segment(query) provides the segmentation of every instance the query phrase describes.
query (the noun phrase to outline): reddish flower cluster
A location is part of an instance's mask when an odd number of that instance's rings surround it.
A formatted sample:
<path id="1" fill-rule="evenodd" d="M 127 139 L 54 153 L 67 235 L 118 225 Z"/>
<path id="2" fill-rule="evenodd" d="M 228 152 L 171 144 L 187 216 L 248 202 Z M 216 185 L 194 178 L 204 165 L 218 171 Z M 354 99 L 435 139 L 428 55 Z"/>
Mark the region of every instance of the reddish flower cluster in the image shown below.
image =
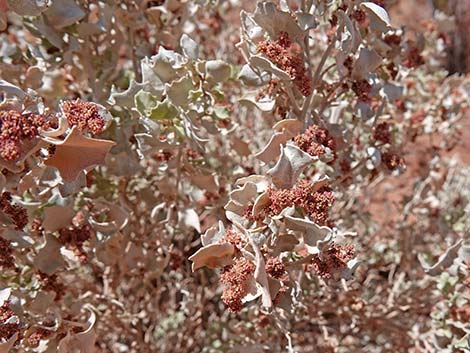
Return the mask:
<path id="1" fill-rule="evenodd" d="M 359 24 L 364 25 L 367 18 L 366 12 L 364 10 L 358 9 L 352 13 L 352 18 L 358 22 Z"/>
<path id="2" fill-rule="evenodd" d="M 226 232 L 225 236 L 221 239 L 221 242 L 227 242 L 233 245 L 236 249 L 240 249 L 243 241 L 242 240 L 241 236 L 236 232 L 231 229 L 227 229 Z"/>
<path id="3" fill-rule="evenodd" d="M 311 218 L 314 221 L 320 225 L 330 225 L 329 210 L 333 204 L 335 199 L 331 188 L 327 186 L 324 186 L 318 190 L 314 191 L 314 185 L 305 180 L 302 180 L 295 185 L 292 189 L 285 189 L 275 190 L 271 187 L 268 191 L 271 203 L 266 207 L 266 213 L 270 216 L 277 215 L 284 209 L 292 205 L 302 208 Z"/>
<path id="4" fill-rule="evenodd" d="M 280 68 L 290 75 L 299 91 L 305 96 L 309 96 L 312 91 L 312 85 L 311 78 L 305 66 L 301 47 L 296 43 L 292 43 L 287 32 L 281 32 L 278 39 L 275 41 L 268 40 L 262 41 L 257 45 L 257 52 L 262 53 Z"/>
<path id="5" fill-rule="evenodd" d="M 12 199 L 10 193 L 4 192 L 0 197 L 0 211 L 7 215 L 8 217 L 15 226 L 17 230 L 21 230 L 27 225 L 28 221 L 28 217 L 27 212 L 25 208 L 21 206 L 12 204 Z"/>
<path id="6" fill-rule="evenodd" d="M 263 220 L 264 216 L 261 214 L 259 214 L 255 216 L 253 214 L 253 205 L 254 205 L 251 201 L 245 208 L 242 216 L 251 222 L 259 222 Z"/>
<path id="7" fill-rule="evenodd" d="M 329 133 L 328 130 L 322 128 L 316 125 L 311 125 L 304 133 L 297 135 L 294 139 L 294 141 L 300 149 L 309 154 L 313 156 L 322 156 L 326 151 L 326 147 L 330 148 L 334 153 L 335 149 L 335 142 L 333 138 Z"/>
<path id="8" fill-rule="evenodd" d="M 276 279 L 281 279 L 286 275 L 286 271 L 285 264 L 277 257 L 271 257 L 266 261 L 265 268 L 266 272 L 272 277 Z"/>
<path id="9" fill-rule="evenodd" d="M 52 333 L 52 331 L 40 327 L 38 328 L 37 328 L 35 332 L 31 334 L 28 338 L 28 344 L 32 347 L 36 347 L 39 345 L 40 341 L 48 338 Z"/>
<path id="10" fill-rule="evenodd" d="M 390 128 L 390 124 L 386 122 L 382 122 L 378 124 L 377 124 L 374 129 L 373 138 L 374 140 L 379 141 L 385 144 L 391 142 L 392 136 L 391 130 Z"/>
<path id="11" fill-rule="evenodd" d="M 254 273 L 255 269 L 255 265 L 250 261 L 244 258 L 237 258 L 233 264 L 225 267 L 222 271 L 220 281 L 226 285 L 221 298 L 228 307 L 231 312 L 239 312 L 242 308 L 242 298 L 247 294 L 247 287 L 246 282 L 250 275 Z"/>
<path id="12" fill-rule="evenodd" d="M 58 279 L 56 274 L 51 275 L 47 275 L 47 274 L 40 271 L 38 271 L 37 274 L 38 277 L 42 287 L 45 291 L 52 291 L 56 293 L 55 300 L 56 301 L 58 301 L 64 296 L 65 292 L 65 287 L 62 283 L 58 282 Z"/>
<path id="13" fill-rule="evenodd" d="M 274 78 L 269 81 L 267 85 L 266 85 L 257 93 L 256 98 L 255 96 L 256 101 L 260 101 L 262 98 L 267 97 L 274 97 L 274 93 L 276 92 L 278 85 L 279 87 L 280 80 L 276 78 Z"/>
<path id="14" fill-rule="evenodd" d="M 75 254 L 79 257 L 82 263 L 87 263 L 87 256 L 85 251 L 83 247 L 84 242 L 90 239 L 91 235 L 91 226 L 88 224 L 84 224 L 79 226 L 74 226 L 71 228 L 63 228 L 59 230 L 59 240 L 62 244 L 66 245 L 70 245 L 75 250 Z"/>
<path id="15" fill-rule="evenodd" d="M 1 307 L 0 308 L 0 323 L 4 323 L 5 322 L 11 317 L 15 315 L 15 313 L 11 310 L 9 305 L 9 301 L 5 301 Z"/>
<path id="16" fill-rule="evenodd" d="M 390 46 L 399 46 L 401 42 L 401 36 L 398 35 L 394 33 L 390 34 L 388 34 L 383 38 L 384 42 Z"/>
<path id="17" fill-rule="evenodd" d="M 81 131 L 88 131 L 93 134 L 99 134 L 103 132 L 105 126 L 105 122 L 104 118 L 100 115 L 97 104 L 92 103 L 88 102 L 84 102 L 79 99 L 75 101 L 66 101 L 61 104 L 61 109 L 68 122 L 72 126 L 76 126 Z"/>
<path id="18" fill-rule="evenodd" d="M 154 154 L 152 156 L 153 159 L 159 162 L 167 162 L 173 157 L 171 152 L 166 151 L 162 151 Z"/>
<path id="19" fill-rule="evenodd" d="M 327 249 L 321 258 L 317 255 L 313 256 L 312 263 L 313 267 L 318 276 L 325 279 L 329 279 L 336 271 L 343 269 L 347 267 L 347 262 L 354 258 L 355 251 L 353 245 L 340 245 L 336 244 Z"/>
<path id="20" fill-rule="evenodd" d="M 9 301 L 5 301 L 3 305 L 0 308 L 0 341 L 8 340 L 10 338 L 16 333 L 20 333 L 20 322 L 12 323 L 7 323 L 5 322 L 16 314 L 10 309 L 10 305 Z"/>
<path id="21" fill-rule="evenodd" d="M 382 161 L 389 170 L 392 171 L 404 165 L 404 161 L 403 160 L 398 154 L 391 152 L 384 152 L 381 157 Z"/>
<path id="22" fill-rule="evenodd" d="M 354 81 L 352 85 L 352 89 L 355 93 L 357 96 L 359 101 L 361 102 L 370 103 L 371 99 L 370 96 L 369 96 L 372 90 L 372 86 L 369 84 L 367 80 L 363 80 L 359 81 Z"/>
<path id="23" fill-rule="evenodd" d="M 0 237 L 0 268 L 3 269 L 11 269 L 15 267 L 15 260 L 13 254 L 13 249 L 10 241 Z"/>
<path id="24" fill-rule="evenodd" d="M 413 46 L 406 51 L 404 60 L 403 61 L 403 65 L 408 68 L 414 68 L 420 66 L 424 64 L 424 59 L 421 54 L 418 48 Z"/>
<path id="25" fill-rule="evenodd" d="M 44 117 L 38 114 L 28 113 L 23 113 L 13 110 L 6 111 L 0 111 L 0 158 L 1 158 L 7 161 L 13 161 L 19 158 L 22 154 L 22 142 L 26 140 L 31 140 L 38 137 L 41 129 L 47 129 L 49 125 Z"/>

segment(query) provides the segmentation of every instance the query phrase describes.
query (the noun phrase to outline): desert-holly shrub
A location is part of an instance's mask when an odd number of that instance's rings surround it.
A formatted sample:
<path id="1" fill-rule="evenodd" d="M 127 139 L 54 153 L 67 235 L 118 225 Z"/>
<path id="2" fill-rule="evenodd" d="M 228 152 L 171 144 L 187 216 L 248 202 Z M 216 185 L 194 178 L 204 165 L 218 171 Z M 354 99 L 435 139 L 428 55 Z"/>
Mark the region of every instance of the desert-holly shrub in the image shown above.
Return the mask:
<path id="1" fill-rule="evenodd" d="M 463 119 L 469 116 L 470 80 L 464 76 L 448 76 L 442 65 L 446 49 L 442 29 L 453 19 L 441 13 L 423 35 L 413 36 L 391 24 L 386 1 L 347 0 L 249 3 L 241 1 L 90 1 L 80 0 L 20 1 L 0 0 L 0 167 L 0 352 L 314 352 L 387 351 L 437 352 L 469 349 L 468 248 L 465 236 L 468 229 L 468 174 L 446 157 L 458 144 Z M 371 199 L 382 193 L 394 220 L 388 223 L 376 219 Z M 419 175 L 407 176 L 408 153 L 427 145 L 419 159 Z"/>

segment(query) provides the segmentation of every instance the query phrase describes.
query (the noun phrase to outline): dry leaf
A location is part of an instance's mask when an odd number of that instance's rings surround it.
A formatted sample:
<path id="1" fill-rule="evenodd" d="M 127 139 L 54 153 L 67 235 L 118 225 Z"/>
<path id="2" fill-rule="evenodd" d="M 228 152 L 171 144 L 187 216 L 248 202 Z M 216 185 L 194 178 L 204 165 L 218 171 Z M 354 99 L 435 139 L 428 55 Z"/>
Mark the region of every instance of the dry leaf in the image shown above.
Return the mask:
<path id="1" fill-rule="evenodd" d="M 83 170 L 86 170 L 98 165 L 104 165 L 106 156 L 109 151 L 116 143 L 112 141 L 97 139 L 86 137 L 77 130 L 74 126 L 64 141 L 47 141 L 56 144 L 56 150 L 52 157 L 46 160 L 44 164 L 58 169 L 62 178 L 68 182 L 74 181 Z"/>

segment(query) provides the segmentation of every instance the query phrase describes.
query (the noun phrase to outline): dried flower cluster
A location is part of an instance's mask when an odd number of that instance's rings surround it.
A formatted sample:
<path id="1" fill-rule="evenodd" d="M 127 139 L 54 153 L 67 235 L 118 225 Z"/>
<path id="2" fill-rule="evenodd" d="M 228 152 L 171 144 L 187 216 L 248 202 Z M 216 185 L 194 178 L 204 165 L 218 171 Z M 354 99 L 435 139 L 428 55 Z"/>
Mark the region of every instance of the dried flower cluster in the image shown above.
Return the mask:
<path id="1" fill-rule="evenodd" d="M 21 230 L 27 225 L 28 221 L 28 216 L 27 211 L 24 207 L 12 203 L 12 198 L 10 192 L 3 192 L 0 197 L 0 210 L 9 220 L 13 224 L 17 230 Z"/>
<path id="2" fill-rule="evenodd" d="M 264 40 L 257 44 L 257 51 L 268 58 L 280 68 L 290 75 L 293 80 L 295 85 L 304 96 L 309 96 L 312 91 L 312 84 L 311 79 L 305 66 L 303 55 L 303 51 L 298 43 L 292 42 L 287 32 L 280 32 L 279 37 L 275 40 Z"/>
<path id="3" fill-rule="evenodd" d="M 470 173 L 468 121 L 470 117 L 470 82 L 467 45 L 470 1 L 368 1 L 364 0 L 294 1 L 121 1 L 71 0 L 31 1 L 0 1 L 0 353 L 217 352 L 389 352 L 432 353 L 469 351 L 470 225 Z"/>
<path id="4" fill-rule="evenodd" d="M 255 270 L 255 264 L 244 258 L 240 258 L 235 260 L 233 265 L 226 266 L 221 273 L 220 282 L 226 286 L 224 290 L 221 298 L 231 311 L 236 312 L 240 311 L 243 307 L 242 302 L 242 298 L 247 294 L 248 286 L 247 280 L 249 279 L 249 276 L 253 274 Z"/>
<path id="5" fill-rule="evenodd" d="M 8 110 L 4 111 L 0 110 L 0 158 L 1 158 L 7 161 L 13 161 L 17 159 L 25 152 L 22 148 L 22 144 L 25 141 L 32 140 L 38 137 L 41 129 L 48 129 L 48 122 L 43 116 L 39 114 L 20 112 L 13 110 Z"/>
<path id="6" fill-rule="evenodd" d="M 329 133 L 328 130 L 322 128 L 316 125 L 312 125 L 303 133 L 295 136 L 294 140 L 298 147 L 302 150 L 313 156 L 321 156 L 327 152 L 325 148 L 329 148 L 334 154 L 335 148 L 335 142 L 333 138 Z"/>
<path id="7" fill-rule="evenodd" d="M 74 101 L 66 101 L 61 104 L 61 109 L 64 115 L 68 122 L 72 126 L 76 126 L 81 131 L 87 131 L 94 135 L 99 134 L 103 132 L 105 126 L 105 122 L 104 118 L 100 115 L 99 110 L 96 104 L 89 102 L 84 102 L 78 99 Z"/>
<path id="8" fill-rule="evenodd" d="M 329 211 L 334 202 L 335 198 L 331 188 L 327 186 L 324 186 L 317 190 L 315 185 L 306 180 L 301 180 L 291 189 L 277 189 L 269 188 L 268 193 L 270 202 L 266 209 L 267 215 L 272 216 L 280 214 L 282 210 L 290 206 L 294 205 L 304 210 L 305 214 L 309 215 L 310 218 L 320 225 L 328 225 L 332 222 L 329 218 Z"/>

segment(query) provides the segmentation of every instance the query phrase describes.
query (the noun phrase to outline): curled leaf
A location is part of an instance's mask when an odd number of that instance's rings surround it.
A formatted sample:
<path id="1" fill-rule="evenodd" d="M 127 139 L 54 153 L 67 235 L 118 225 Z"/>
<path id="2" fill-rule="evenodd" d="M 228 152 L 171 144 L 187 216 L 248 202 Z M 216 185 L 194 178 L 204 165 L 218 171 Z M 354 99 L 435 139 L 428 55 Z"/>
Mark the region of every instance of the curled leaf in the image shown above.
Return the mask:
<path id="1" fill-rule="evenodd" d="M 192 272 L 200 268 L 205 266 L 213 269 L 226 266 L 232 263 L 232 256 L 235 250 L 233 245 L 229 243 L 223 243 L 219 244 L 211 244 L 204 247 L 200 249 L 188 259 L 193 262 L 192 267 Z"/>
<path id="2" fill-rule="evenodd" d="M 273 184 L 279 188 L 291 188 L 296 182 L 298 178 L 305 168 L 318 159 L 313 157 L 301 150 L 296 145 L 288 144 L 282 148 L 280 157 L 276 165 L 266 173 L 272 177 Z"/>

